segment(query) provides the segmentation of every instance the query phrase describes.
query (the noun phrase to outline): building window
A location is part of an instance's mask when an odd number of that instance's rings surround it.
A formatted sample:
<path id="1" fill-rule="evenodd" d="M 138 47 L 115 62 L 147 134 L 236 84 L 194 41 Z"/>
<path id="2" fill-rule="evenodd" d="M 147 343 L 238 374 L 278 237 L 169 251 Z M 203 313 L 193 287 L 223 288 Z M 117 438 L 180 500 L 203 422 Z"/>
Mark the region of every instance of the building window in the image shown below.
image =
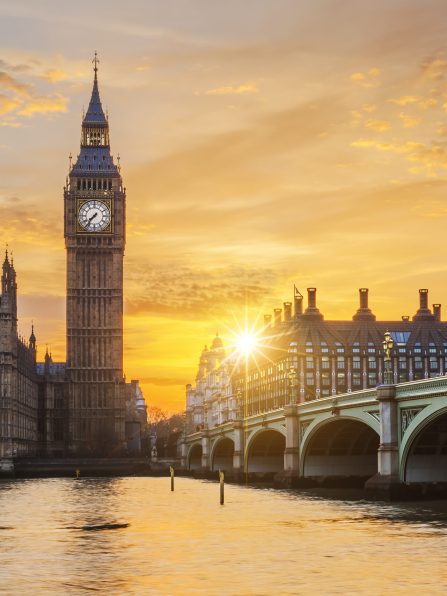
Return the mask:
<path id="1" fill-rule="evenodd" d="M 360 357 L 354 355 L 352 365 L 353 365 L 353 369 L 360 369 L 361 367 L 361 361 Z"/>
<path id="2" fill-rule="evenodd" d="M 306 368 L 309 369 L 313 369 L 314 367 L 314 359 L 311 357 L 306 357 Z"/>
<path id="3" fill-rule="evenodd" d="M 361 384 L 361 374 L 358 372 L 354 372 L 352 375 L 352 382 L 353 386 L 360 386 Z"/>
<path id="4" fill-rule="evenodd" d="M 329 373 L 325 372 L 324 371 L 321 375 L 321 382 L 323 387 L 327 387 L 330 386 L 330 378 Z"/>
<path id="5" fill-rule="evenodd" d="M 438 363 L 437 358 L 432 356 L 431 358 L 430 356 L 430 370 L 437 370 L 438 368 Z"/>
<path id="6" fill-rule="evenodd" d="M 344 369 L 345 367 L 345 361 L 344 357 L 337 357 L 337 368 L 340 369 Z"/>
<path id="7" fill-rule="evenodd" d="M 314 377 L 313 373 L 306 373 L 306 384 L 309 386 L 313 386 L 314 384 Z"/>
<path id="8" fill-rule="evenodd" d="M 417 370 L 419 370 L 423 368 L 423 364 L 422 359 L 421 357 L 415 357 L 414 360 L 414 368 Z"/>
<path id="9" fill-rule="evenodd" d="M 345 382 L 345 373 L 339 372 L 337 374 L 337 385 L 343 385 Z"/>
<path id="10" fill-rule="evenodd" d="M 330 362 L 328 357 L 322 357 L 321 362 L 321 368 L 325 370 L 330 369 Z"/>
<path id="11" fill-rule="evenodd" d="M 399 369 L 402 370 L 406 370 L 407 366 L 407 359 L 404 357 L 399 357 Z"/>
<path id="12" fill-rule="evenodd" d="M 370 370 L 375 370 L 377 367 L 377 362 L 375 357 L 368 357 L 368 366 Z"/>
<path id="13" fill-rule="evenodd" d="M 370 387 L 376 386 L 377 384 L 377 376 L 375 372 L 369 372 L 368 375 L 368 383 Z"/>

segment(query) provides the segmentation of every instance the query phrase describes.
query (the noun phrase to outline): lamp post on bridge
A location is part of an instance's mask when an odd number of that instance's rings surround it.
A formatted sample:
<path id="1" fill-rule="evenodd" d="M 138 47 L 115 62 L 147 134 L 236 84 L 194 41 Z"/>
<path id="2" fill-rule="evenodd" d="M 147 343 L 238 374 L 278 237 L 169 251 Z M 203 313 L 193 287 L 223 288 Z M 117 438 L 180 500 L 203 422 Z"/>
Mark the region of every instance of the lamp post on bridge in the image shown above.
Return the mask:
<path id="1" fill-rule="evenodd" d="M 237 418 L 240 419 L 244 417 L 244 413 L 242 403 L 242 392 L 239 386 L 236 392 L 236 406 Z"/>
<path id="2" fill-rule="evenodd" d="M 297 374 L 296 370 L 293 366 L 289 369 L 288 373 L 289 391 L 289 403 L 294 405 L 297 401 Z"/>
<path id="3" fill-rule="evenodd" d="M 399 465 L 398 420 L 398 407 L 396 399 L 396 388 L 393 382 L 392 359 L 392 351 L 394 344 L 390 331 L 386 331 L 382 342 L 384 353 L 384 383 L 376 389 L 376 398 L 379 403 L 380 444 L 378 451 L 378 473 L 368 480 L 365 485 L 367 492 L 376 497 L 390 499 L 399 496 L 402 486 L 400 478 Z"/>
<path id="4" fill-rule="evenodd" d="M 384 335 L 384 339 L 382 343 L 385 356 L 384 357 L 384 385 L 393 385 L 392 359 L 392 350 L 394 346 L 394 342 L 391 335 L 389 331 L 386 331 Z"/>

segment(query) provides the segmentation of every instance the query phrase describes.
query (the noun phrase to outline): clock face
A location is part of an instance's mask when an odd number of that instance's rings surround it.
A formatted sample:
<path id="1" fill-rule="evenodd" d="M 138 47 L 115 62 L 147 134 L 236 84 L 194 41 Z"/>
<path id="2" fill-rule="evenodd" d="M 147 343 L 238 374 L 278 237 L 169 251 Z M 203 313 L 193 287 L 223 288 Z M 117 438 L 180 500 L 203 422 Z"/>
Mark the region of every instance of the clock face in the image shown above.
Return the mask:
<path id="1" fill-rule="evenodd" d="M 110 224 L 111 218 L 109 206 L 102 201 L 98 200 L 89 200 L 80 206 L 78 216 L 78 220 L 81 227 L 88 232 L 100 232 L 105 230 Z"/>

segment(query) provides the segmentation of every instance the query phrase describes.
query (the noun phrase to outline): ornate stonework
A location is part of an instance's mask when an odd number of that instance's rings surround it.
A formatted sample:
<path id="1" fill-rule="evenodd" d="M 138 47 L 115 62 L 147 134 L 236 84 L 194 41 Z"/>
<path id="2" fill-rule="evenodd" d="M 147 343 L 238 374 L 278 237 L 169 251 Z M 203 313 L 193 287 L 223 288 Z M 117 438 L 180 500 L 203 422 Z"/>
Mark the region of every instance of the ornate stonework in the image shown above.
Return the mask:
<path id="1" fill-rule="evenodd" d="M 401 431 L 403 437 L 408 427 L 416 416 L 425 408 L 423 407 L 419 407 L 415 408 L 405 408 L 401 410 Z"/>

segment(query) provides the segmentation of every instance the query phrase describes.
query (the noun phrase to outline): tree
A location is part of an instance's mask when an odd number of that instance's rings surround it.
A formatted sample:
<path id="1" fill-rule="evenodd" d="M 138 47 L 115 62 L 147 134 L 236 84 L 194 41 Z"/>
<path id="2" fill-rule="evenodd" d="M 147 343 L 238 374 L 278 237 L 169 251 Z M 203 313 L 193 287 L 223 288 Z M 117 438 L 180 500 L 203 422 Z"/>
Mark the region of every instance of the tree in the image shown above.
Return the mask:
<path id="1" fill-rule="evenodd" d="M 149 408 L 149 429 L 150 435 L 154 438 L 159 457 L 177 457 L 177 442 L 184 429 L 185 421 L 185 413 L 180 413 L 169 415 L 160 408 L 153 406 Z"/>

